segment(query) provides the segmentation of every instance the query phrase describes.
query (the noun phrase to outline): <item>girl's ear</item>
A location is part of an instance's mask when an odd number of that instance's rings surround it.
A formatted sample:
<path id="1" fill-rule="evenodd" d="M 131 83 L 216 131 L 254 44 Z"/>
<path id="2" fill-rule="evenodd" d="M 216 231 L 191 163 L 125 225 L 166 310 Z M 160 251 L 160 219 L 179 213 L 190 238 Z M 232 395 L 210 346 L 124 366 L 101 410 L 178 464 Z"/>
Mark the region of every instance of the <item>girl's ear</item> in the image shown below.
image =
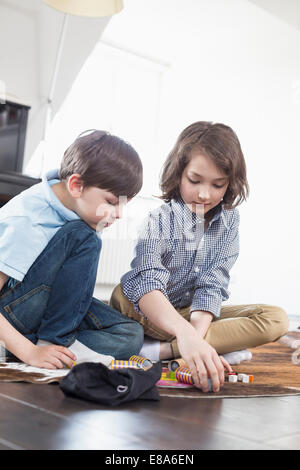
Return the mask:
<path id="1" fill-rule="evenodd" d="M 79 174 L 72 174 L 69 178 L 67 184 L 67 185 L 69 192 L 72 196 L 72 197 L 77 198 L 81 197 L 83 190 L 83 183 Z"/>

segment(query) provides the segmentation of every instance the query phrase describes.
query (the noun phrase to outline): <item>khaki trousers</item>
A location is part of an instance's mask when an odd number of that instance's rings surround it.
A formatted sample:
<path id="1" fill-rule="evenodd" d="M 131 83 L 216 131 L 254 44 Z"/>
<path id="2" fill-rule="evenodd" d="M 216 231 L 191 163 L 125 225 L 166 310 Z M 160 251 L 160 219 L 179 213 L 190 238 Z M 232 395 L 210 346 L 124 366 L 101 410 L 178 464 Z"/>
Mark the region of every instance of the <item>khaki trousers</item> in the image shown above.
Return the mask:
<path id="1" fill-rule="evenodd" d="M 285 311 L 280 307 L 263 304 L 227 305 L 221 308 L 220 318 L 213 320 L 204 339 L 216 350 L 218 354 L 223 354 L 234 351 L 258 346 L 270 342 L 275 341 L 282 336 L 288 331 L 289 321 Z M 180 357 L 176 338 L 155 326 L 154 324 L 135 310 L 133 305 L 124 294 L 122 288 L 121 283 L 115 287 L 110 300 L 110 305 L 124 315 L 139 322 L 144 327 L 144 334 L 158 340 L 170 342 L 172 347 L 174 358 Z M 181 315 L 188 321 L 190 320 L 190 306 L 176 310 Z"/>

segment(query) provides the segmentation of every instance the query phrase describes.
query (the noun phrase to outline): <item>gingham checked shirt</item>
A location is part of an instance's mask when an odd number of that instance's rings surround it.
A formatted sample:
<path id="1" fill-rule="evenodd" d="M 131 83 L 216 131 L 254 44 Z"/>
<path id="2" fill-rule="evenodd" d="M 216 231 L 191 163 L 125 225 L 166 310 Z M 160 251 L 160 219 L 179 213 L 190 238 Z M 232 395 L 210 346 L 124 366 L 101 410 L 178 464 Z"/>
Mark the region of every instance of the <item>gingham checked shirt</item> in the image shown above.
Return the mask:
<path id="1" fill-rule="evenodd" d="M 181 198 L 162 205 L 150 212 L 140 232 L 131 266 L 131 270 L 122 276 L 121 281 L 124 293 L 133 304 L 136 310 L 141 313 L 138 303 L 143 295 L 153 290 L 160 290 L 169 300 L 176 309 L 190 306 L 190 311 L 201 310 L 211 312 L 215 317 L 219 317 L 220 313 L 221 303 L 229 298 L 228 288 L 230 277 L 229 273 L 239 254 L 239 214 L 238 209 L 226 210 L 220 205 L 205 231 L 203 218 L 191 211 Z"/>

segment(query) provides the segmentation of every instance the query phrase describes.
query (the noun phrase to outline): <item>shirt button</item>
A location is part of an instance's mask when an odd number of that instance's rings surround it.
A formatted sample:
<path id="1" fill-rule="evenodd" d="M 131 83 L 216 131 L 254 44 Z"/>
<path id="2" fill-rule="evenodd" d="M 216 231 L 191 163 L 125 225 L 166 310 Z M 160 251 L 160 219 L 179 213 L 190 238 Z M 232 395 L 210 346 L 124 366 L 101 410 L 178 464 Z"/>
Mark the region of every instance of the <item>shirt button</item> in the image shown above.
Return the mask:
<path id="1" fill-rule="evenodd" d="M 199 272 L 199 267 L 195 267 L 194 271 L 197 272 Z"/>
<path id="2" fill-rule="evenodd" d="M 189 297 L 190 294 L 188 293 L 190 292 L 186 292 L 185 296 L 186 294 L 186 297 Z"/>

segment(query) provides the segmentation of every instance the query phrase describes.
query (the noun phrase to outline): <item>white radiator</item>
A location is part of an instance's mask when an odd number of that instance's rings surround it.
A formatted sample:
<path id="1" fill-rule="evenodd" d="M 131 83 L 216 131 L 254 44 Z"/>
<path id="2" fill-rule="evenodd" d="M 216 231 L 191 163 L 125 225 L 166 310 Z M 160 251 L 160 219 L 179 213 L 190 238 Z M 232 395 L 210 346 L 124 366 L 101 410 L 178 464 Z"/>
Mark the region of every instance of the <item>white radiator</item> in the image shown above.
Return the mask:
<path id="1" fill-rule="evenodd" d="M 153 198 L 137 197 L 129 203 L 124 211 L 123 218 L 115 222 L 111 227 L 104 229 L 101 235 L 102 242 L 97 279 L 97 285 L 110 286 L 118 284 L 122 275 L 129 271 L 133 256 L 139 227 L 147 215 L 149 211 L 161 205 L 162 201 Z"/>
<path id="2" fill-rule="evenodd" d="M 130 264 L 132 260 L 133 256 L 134 242 L 131 240 L 102 239 L 102 247 L 99 264 L 97 279 L 97 284 L 110 285 L 117 285 L 120 281 L 121 276 L 127 272 L 130 268 Z"/>

